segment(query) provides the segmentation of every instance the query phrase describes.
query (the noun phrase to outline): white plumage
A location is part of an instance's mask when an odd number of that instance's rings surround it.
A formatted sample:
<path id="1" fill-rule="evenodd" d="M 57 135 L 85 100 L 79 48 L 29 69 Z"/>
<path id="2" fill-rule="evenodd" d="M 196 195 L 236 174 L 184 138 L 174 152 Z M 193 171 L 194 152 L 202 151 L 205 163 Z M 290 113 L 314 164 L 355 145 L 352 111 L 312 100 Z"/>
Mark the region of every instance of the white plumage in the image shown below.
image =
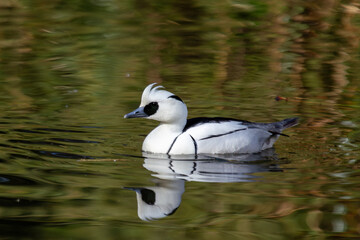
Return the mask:
<path id="1" fill-rule="evenodd" d="M 150 187 L 142 187 L 138 188 L 130 187 L 125 187 L 124 189 L 132 190 L 136 192 L 138 208 L 138 214 L 139 218 L 145 221 L 160 219 L 173 214 L 177 209 L 180 205 L 181 201 L 181 197 L 185 190 L 185 185 L 184 180 L 178 179 L 174 179 L 170 180 L 163 180 L 159 179 L 154 181 L 156 182 L 156 186 Z"/>
<path id="2" fill-rule="evenodd" d="M 152 180 L 156 186 L 136 187 L 124 187 L 124 189 L 132 190 L 136 192 L 138 211 L 139 218 L 145 221 L 160 219 L 174 214 L 180 206 L 182 200 L 182 196 L 185 191 L 185 181 L 227 183 L 232 182 L 250 182 L 260 180 L 259 176 L 253 176 L 254 173 L 273 171 L 282 171 L 271 159 L 277 159 L 273 149 L 269 149 L 260 153 L 246 154 L 212 155 L 211 157 L 199 155 L 198 159 L 194 159 L 191 155 L 185 156 L 169 156 L 162 154 L 143 153 L 145 158 L 143 167 L 152 172 L 152 176 L 157 178 Z"/>
<path id="3" fill-rule="evenodd" d="M 285 129 L 293 126 L 298 123 L 298 118 L 293 118 L 285 119 L 281 121 L 272 123 L 257 123 L 227 118 L 199 118 L 187 119 L 188 112 L 185 103 L 177 96 L 165 90 L 160 86 L 152 87 L 156 84 L 154 83 L 147 86 L 144 90 L 142 95 L 140 107 L 132 112 L 125 115 L 124 118 L 146 118 L 159 121 L 161 124 L 148 134 L 143 143 L 142 149 L 144 152 L 159 153 L 172 155 L 185 154 L 213 154 L 236 153 L 256 153 L 268 148 L 271 148 L 280 135 L 287 135 L 280 133 Z"/>

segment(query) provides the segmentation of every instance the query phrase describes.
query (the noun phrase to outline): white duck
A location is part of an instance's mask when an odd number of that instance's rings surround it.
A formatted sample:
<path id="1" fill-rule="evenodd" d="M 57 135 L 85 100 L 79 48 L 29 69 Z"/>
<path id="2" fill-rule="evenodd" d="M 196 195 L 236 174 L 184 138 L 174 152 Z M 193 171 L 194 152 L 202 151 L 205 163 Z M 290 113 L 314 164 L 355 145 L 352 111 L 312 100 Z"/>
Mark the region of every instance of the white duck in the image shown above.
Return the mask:
<path id="1" fill-rule="evenodd" d="M 185 103 L 177 96 L 165 90 L 159 89 L 163 86 L 153 86 L 157 83 L 152 83 L 145 88 L 142 94 L 140 107 L 124 116 L 124 118 L 145 118 L 159 121 L 161 124 L 148 134 L 143 143 L 142 150 L 145 152 L 166 154 L 170 155 L 199 154 L 251 153 L 259 152 L 265 149 L 271 148 L 280 135 L 287 135 L 280 133 L 285 129 L 295 125 L 299 122 L 297 118 L 289 118 L 278 122 L 270 123 L 257 123 L 221 117 L 211 118 L 203 117 L 187 119 L 188 112 Z"/>

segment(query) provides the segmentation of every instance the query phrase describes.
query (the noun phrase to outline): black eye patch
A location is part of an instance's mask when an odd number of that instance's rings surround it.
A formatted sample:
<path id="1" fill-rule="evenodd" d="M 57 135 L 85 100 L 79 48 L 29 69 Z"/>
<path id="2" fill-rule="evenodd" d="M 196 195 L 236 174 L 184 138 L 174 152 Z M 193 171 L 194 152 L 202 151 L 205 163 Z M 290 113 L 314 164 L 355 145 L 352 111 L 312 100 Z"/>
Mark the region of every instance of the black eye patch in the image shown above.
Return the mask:
<path id="1" fill-rule="evenodd" d="M 175 95 L 172 95 L 167 98 L 173 98 L 179 101 L 183 102 L 181 98 L 179 96 Z"/>
<path id="2" fill-rule="evenodd" d="M 141 189 L 141 192 L 142 200 L 146 203 L 150 205 L 154 205 L 156 199 L 155 192 L 152 190 L 147 189 L 143 188 L 145 189 Z"/>
<path id="3" fill-rule="evenodd" d="M 159 107 L 159 106 L 157 102 L 152 102 L 148 104 L 144 107 L 144 112 L 149 116 L 150 116 L 156 113 Z"/>

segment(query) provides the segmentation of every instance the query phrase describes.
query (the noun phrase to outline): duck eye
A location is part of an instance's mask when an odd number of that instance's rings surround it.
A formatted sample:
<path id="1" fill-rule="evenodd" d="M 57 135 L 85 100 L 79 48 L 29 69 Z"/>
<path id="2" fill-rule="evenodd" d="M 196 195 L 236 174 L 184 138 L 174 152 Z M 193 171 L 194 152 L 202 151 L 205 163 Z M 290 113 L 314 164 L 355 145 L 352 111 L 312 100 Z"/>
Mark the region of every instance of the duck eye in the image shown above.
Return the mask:
<path id="1" fill-rule="evenodd" d="M 154 114 L 155 114 L 159 107 L 157 102 L 152 102 L 148 104 L 144 107 L 144 112 L 149 116 L 153 115 Z"/>

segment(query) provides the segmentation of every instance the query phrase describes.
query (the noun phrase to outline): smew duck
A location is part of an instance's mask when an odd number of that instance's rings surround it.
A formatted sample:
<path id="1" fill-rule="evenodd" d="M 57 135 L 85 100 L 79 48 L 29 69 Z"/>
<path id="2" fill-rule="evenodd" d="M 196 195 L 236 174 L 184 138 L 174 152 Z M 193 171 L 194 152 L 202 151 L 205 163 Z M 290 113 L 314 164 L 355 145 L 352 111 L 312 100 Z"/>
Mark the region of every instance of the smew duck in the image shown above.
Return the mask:
<path id="1" fill-rule="evenodd" d="M 187 119 L 188 114 L 187 107 L 180 97 L 170 92 L 164 90 L 162 86 L 153 86 L 157 83 L 152 83 L 145 88 L 142 94 L 140 106 L 135 110 L 125 115 L 124 118 L 145 118 L 159 121 L 160 125 L 150 132 L 145 139 L 142 146 L 144 152 L 174 155 L 195 154 L 193 155 L 204 154 L 248 153 L 255 153 L 266 149 L 271 148 L 280 135 L 288 136 L 281 131 L 297 124 L 299 118 L 289 118 L 278 122 L 268 123 L 258 123 L 230 118 L 216 117 L 212 118 L 202 117 Z"/>

